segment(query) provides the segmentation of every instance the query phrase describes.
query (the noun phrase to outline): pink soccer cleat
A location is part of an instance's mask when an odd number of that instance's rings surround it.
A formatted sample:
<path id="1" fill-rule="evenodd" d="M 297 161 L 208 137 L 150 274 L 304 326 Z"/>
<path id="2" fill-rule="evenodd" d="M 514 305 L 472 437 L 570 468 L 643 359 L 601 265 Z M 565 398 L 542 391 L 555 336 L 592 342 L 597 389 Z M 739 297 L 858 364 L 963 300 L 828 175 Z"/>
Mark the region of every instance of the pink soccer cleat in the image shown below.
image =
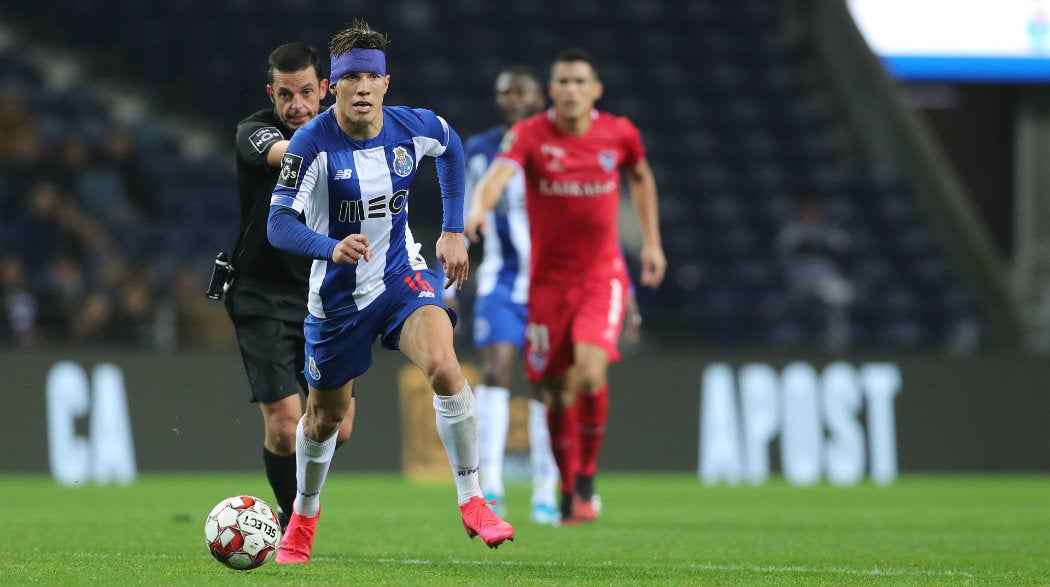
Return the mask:
<path id="1" fill-rule="evenodd" d="M 601 509 L 601 503 L 596 494 L 590 500 L 582 498 L 579 494 L 574 494 L 572 500 L 572 511 L 573 513 L 572 520 L 576 522 L 593 522 L 599 517 Z"/>
<path id="2" fill-rule="evenodd" d="M 460 506 L 464 528 L 471 539 L 479 535 L 489 548 L 496 548 L 506 540 L 514 540 L 514 529 L 510 524 L 502 520 L 488 505 L 484 498 L 480 496 L 475 496 L 466 503 Z"/>
<path id="3" fill-rule="evenodd" d="M 288 526 L 277 551 L 275 561 L 280 564 L 296 564 L 309 562 L 316 528 L 319 518 L 320 512 L 313 517 L 307 517 L 293 511 Z"/>

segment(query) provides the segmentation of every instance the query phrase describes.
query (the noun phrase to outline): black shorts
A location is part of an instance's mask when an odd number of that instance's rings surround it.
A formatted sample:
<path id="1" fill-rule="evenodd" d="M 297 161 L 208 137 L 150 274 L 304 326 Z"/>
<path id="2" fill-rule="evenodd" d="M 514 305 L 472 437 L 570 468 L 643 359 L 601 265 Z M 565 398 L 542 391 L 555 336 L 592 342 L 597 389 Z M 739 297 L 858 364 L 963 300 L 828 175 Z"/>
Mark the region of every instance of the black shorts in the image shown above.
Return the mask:
<path id="1" fill-rule="evenodd" d="M 267 403 L 274 402 L 294 394 L 305 393 L 307 386 L 302 372 L 305 363 L 304 350 L 305 341 L 302 322 L 280 320 L 263 316 L 241 316 L 234 320 L 234 324 L 238 343 L 251 389 L 251 401 Z"/>

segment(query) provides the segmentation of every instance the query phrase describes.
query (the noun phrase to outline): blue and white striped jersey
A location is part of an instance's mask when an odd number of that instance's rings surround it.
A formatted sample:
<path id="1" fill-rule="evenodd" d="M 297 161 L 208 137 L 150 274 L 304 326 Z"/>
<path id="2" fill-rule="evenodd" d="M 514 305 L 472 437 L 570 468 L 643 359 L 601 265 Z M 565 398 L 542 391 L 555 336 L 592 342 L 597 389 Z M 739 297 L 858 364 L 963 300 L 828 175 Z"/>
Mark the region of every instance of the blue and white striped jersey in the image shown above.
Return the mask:
<path id="1" fill-rule="evenodd" d="M 421 269 L 428 267 L 408 225 L 408 206 L 409 190 L 422 156 L 440 157 L 446 153 L 451 131 L 446 121 L 429 110 L 397 106 L 383 106 L 383 128 L 377 137 L 361 141 L 352 139 L 339 128 L 333 109 L 323 112 L 294 134 L 282 162 L 282 169 L 270 205 L 286 206 L 304 214 L 307 228 L 338 241 L 353 233 L 368 235 L 372 252 L 371 261 L 354 264 L 338 264 L 325 260 L 314 260 L 311 271 L 308 309 L 315 317 L 326 318 L 341 310 L 365 308 L 385 291 L 397 276 L 408 268 Z"/>
<path id="2" fill-rule="evenodd" d="M 477 272 L 477 297 L 488 295 L 497 287 L 509 289 L 511 301 L 525 305 L 528 298 L 530 241 L 528 221 L 525 206 L 525 184 L 523 175 L 519 170 L 508 184 L 496 206 L 488 212 L 487 221 L 488 228 L 483 240 L 483 258 Z M 466 192 L 468 201 L 474 188 L 498 152 L 504 132 L 502 127 L 496 126 L 467 140 L 465 147 L 466 169 Z M 470 201 L 465 204 L 469 210 Z"/>

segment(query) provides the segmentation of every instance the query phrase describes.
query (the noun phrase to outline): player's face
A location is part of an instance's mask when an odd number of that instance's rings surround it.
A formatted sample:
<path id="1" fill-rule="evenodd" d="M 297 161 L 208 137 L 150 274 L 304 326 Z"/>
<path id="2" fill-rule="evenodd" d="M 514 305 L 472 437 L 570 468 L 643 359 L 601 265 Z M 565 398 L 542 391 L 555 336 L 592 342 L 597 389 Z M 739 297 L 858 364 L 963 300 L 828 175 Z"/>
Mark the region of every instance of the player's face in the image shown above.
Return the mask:
<path id="1" fill-rule="evenodd" d="M 318 114 L 321 100 L 327 95 L 328 80 L 319 79 L 316 71 L 312 66 L 304 69 L 292 72 L 273 71 L 273 83 L 267 86 L 267 92 L 274 104 L 277 115 L 288 128 L 294 131 L 307 123 Z"/>
<path id="2" fill-rule="evenodd" d="M 602 96 L 602 84 L 597 78 L 593 69 L 586 61 L 557 62 L 553 67 L 548 89 L 555 111 L 559 117 L 574 119 L 589 116 L 595 102 Z"/>
<path id="3" fill-rule="evenodd" d="M 350 73 L 342 77 L 332 89 L 333 93 L 336 97 L 336 107 L 339 118 L 355 129 L 354 135 L 363 134 L 368 137 L 374 136 L 373 132 L 378 133 L 382 125 L 382 105 L 389 86 L 390 77 L 372 73 Z"/>
<path id="4" fill-rule="evenodd" d="M 495 85 L 495 92 L 496 102 L 507 124 L 511 125 L 541 110 L 544 105 L 544 100 L 539 82 L 529 75 L 507 73 L 503 73 L 498 76 Z"/>

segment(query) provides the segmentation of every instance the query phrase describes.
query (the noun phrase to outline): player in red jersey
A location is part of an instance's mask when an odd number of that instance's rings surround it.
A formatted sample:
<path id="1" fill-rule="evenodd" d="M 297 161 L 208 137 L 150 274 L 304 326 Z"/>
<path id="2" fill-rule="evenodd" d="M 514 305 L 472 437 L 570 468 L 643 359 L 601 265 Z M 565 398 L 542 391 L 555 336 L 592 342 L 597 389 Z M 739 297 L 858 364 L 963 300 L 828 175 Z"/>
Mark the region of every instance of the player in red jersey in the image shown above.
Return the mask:
<path id="1" fill-rule="evenodd" d="M 494 206 L 507 183 L 519 169 L 524 171 L 532 250 L 526 343 L 526 371 L 529 381 L 540 385 L 550 404 L 548 417 L 552 446 L 561 475 L 561 512 L 563 523 L 595 520 L 598 513 L 594 498 L 594 475 L 607 417 L 607 365 L 620 359 L 617 344 L 622 328 L 629 283 L 619 244 L 617 222 L 621 173 L 625 174 L 643 234 L 640 284 L 654 289 L 661 283 L 666 267 L 658 220 L 657 190 L 637 128 L 628 119 L 595 110 L 594 105 L 604 89 L 588 52 L 580 49 L 566 49 L 554 59 L 548 89 L 553 108 L 515 124 L 506 135 L 499 154 L 474 190 L 471 208 L 465 223 L 467 235 L 475 241 L 485 230 L 485 213 Z"/>

